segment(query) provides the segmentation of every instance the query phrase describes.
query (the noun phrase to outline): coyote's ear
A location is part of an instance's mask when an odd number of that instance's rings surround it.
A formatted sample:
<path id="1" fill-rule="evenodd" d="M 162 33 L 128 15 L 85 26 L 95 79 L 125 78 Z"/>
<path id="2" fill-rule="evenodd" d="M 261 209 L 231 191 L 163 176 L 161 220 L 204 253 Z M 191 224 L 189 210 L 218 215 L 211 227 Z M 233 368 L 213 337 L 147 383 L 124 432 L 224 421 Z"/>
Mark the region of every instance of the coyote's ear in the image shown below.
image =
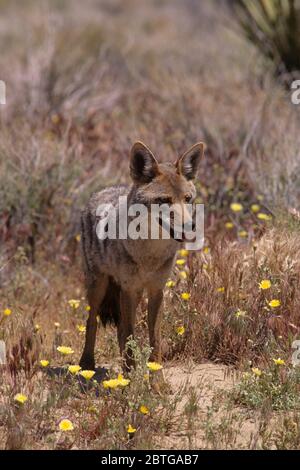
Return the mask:
<path id="1" fill-rule="evenodd" d="M 188 181 L 195 178 L 197 174 L 200 162 L 204 154 L 204 143 L 200 142 L 194 145 L 181 156 L 177 161 L 175 165 L 178 173 L 183 175 Z"/>
<path id="2" fill-rule="evenodd" d="M 135 183 L 147 183 L 151 181 L 159 172 L 158 163 L 150 150 L 141 142 L 136 142 L 133 146 L 131 150 L 130 165 L 130 171 L 131 177 Z"/>

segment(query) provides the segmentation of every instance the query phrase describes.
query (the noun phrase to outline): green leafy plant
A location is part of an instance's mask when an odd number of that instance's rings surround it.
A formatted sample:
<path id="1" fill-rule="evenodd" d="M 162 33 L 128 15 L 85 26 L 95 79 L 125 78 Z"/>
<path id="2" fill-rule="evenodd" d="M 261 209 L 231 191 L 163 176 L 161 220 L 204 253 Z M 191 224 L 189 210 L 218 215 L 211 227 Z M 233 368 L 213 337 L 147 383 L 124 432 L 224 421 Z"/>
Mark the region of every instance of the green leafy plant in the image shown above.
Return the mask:
<path id="1" fill-rule="evenodd" d="M 275 64 L 275 72 L 277 76 L 287 72 L 290 73 L 300 70 L 300 2 L 297 0 L 241 0 L 234 3 L 234 11 L 245 35 L 263 54 Z"/>

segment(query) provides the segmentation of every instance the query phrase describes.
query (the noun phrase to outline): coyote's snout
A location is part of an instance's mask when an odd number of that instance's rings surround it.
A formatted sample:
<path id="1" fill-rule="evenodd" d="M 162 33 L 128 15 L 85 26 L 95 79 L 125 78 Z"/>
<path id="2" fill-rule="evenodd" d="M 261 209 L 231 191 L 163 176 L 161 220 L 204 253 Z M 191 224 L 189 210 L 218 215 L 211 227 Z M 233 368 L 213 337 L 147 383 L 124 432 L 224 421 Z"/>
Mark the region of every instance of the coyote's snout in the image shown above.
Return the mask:
<path id="1" fill-rule="evenodd" d="M 174 206 L 186 216 L 187 224 L 193 228 L 193 218 L 191 214 L 185 214 L 187 204 L 192 204 L 196 196 L 195 186 L 192 181 L 196 176 L 205 145 L 198 143 L 182 155 L 175 163 L 165 163 L 159 164 L 149 149 L 140 142 L 136 142 L 132 148 L 130 162 L 130 173 L 133 183 L 131 187 L 121 186 L 111 187 L 93 195 L 82 215 L 82 249 L 86 279 L 87 297 L 90 308 L 86 331 L 85 345 L 80 364 L 82 368 L 91 369 L 95 368 L 94 351 L 98 314 L 105 326 L 108 322 L 116 324 L 121 355 L 124 355 L 124 368 L 128 370 L 133 365 L 132 352 L 128 350 L 124 353 L 127 339 L 134 334 L 136 310 L 145 289 L 148 295 L 148 323 L 150 343 L 152 350 L 151 360 L 161 362 L 161 305 L 163 298 L 163 289 L 172 269 L 177 249 L 186 240 L 184 236 L 177 238 L 172 215 L 168 220 L 170 235 L 169 239 L 160 238 L 116 239 L 99 239 L 96 230 L 99 220 L 97 209 L 100 205 L 109 204 L 116 208 L 117 217 L 121 217 L 117 207 L 120 196 L 127 196 L 128 207 L 139 203 L 149 207 L 153 204 Z M 163 230 L 165 221 L 159 218 L 158 222 Z"/>

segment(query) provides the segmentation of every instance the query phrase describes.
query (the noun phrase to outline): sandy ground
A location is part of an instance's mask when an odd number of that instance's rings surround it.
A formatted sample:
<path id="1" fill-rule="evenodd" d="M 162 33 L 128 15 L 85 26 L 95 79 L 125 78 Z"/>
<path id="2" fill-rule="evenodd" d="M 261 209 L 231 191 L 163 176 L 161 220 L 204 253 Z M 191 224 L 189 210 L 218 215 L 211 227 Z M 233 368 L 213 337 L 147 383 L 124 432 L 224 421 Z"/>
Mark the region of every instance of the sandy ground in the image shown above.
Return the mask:
<path id="1" fill-rule="evenodd" d="M 182 387 L 193 388 L 197 396 L 198 402 L 198 410 L 191 419 L 192 424 L 191 429 L 187 419 L 183 419 L 183 413 L 188 399 L 189 393 L 185 394 L 178 403 L 177 407 L 178 419 L 178 427 L 176 426 L 172 429 L 171 433 L 158 443 L 159 447 L 166 449 L 182 449 L 191 448 L 198 449 L 211 448 L 206 439 L 203 424 L 207 418 L 207 414 L 211 408 L 213 396 L 218 392 L 227 391 L 231 389 L 238 379 L 237 373 L 227 366 L 209 363 L 195 365 L 191 364 L 187 365 L 179 364 L 165 367 L 165 375 L 172 388 L 172 399 L 182 390 Z M 234 415 L 233 434 L 228 440 L 231 447 L 234 440 L 235 444 L 235 448 L 242 448 L 246 449 L 253 445 L 257 438 L 258 422 L 254 414 L 238 408 L 234 408 L 226 413 L 222 409 L 214 414 L 214 423 L 223 421 L 226 422 L 231 413 Z M 225 423 L 225 431 L 222 437 L 222 428 L 220 428 L 220 439 L 219 448 L 227 447 L 225 434 L 227 428 Z"/>

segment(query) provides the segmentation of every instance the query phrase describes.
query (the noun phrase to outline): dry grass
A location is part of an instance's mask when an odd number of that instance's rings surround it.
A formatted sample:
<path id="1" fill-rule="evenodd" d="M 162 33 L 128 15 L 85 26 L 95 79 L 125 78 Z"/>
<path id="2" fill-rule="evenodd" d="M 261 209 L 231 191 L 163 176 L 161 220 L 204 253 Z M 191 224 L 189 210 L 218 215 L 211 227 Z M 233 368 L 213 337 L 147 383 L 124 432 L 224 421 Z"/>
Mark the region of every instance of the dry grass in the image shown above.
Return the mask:
<path id="1" fill-rule="evenodd" d="M 184 265 L 174 269 L 175 286 L 166 290 L 164 312 L 164 361 L 216 361 L 251 373 L 252 366 L 268 371 L 274 358 L 283 357 L 287 367 L 291 367 L 292 341 L 299 338 L 299 310 L 300 234 L 298 221 L 287 213 L 291 207 L 299 209 L 299 154 L 298 118 L 288 96 L 257 64 L 253 48 L 234 34 L 224 3 L 185 1 L 86 1 L 83 9 L 81 2 L 64 2 L 23 3 L 1 1 L 1 42 L 6 45 L 0 58 L 1 79 L 7 81 L 8 104 L 0 109 L 0 278 L 1 294 L 0 313 L 10 307 L 12 315 L 0 319 L 0 335 L 7 343 L 9 367 L 1 369 L 0 448 L 157 448 L 172 429 L 182 430 L 189 446 L 218 447 L 290 448 L 299 445 L 297 410 L 291 424 L 284 415 L 278 416 L 277 434 L 270 435 L 268 429 L 275 418 L 270 403 L 259 406 L 261 429 L 256 438 L 240 444 L 236 439 L 236 430 L 244 416 L 223 408 L 220 424 L 212 407 L 201 425 L 206 437 L 200 444 L 194 438 L 197 432 L 191 418 L 198 405 L 192 390 L 180 389 L 171 397 L 156 397 L 142 381 L 147 354 L 145 301 L 141 304 L 137 332 L 139 366 L 128 388 L 107 394 L 100 384 L 81 392 L 76 378 L 48 376 L 38 363 L 42 358 L 50 361 L 50 369 L 78 363 L 84 337 L 77 327 L 85 323 L 86 313 L 77 237 L 79 214 L 90 193 L 118 181 L 128 182 L 128 151 L 135 138 L 145 141 L 162 160 L 171 160 L 197 140 L 205 140 L 207 149 L 198 184 L 199 199 L 206 204 L 206 250 L 188 255 Z M 120 366 L 115 330 L 101 330 L 97 345 L 97 364 L 108 367 L 109 376 L 115 376 Z M 57 429 L 61 418 L 71 418 L 75 430 L 64 434 Z M 63 358 L 55 349 L 61 344 L 73 347 L 74 355 Z M 25 393 L 29 400 L 22 406 L 17 405 L 12 397 L 19 392 Z M 240 202 L 244 209 L 238 214 L 230 209 L 231 202 Z M 263 278 L 271 281 L 271 288 L 264 291 L 258 288 Z M 131 439 L 126 432 L 129 423 L 139 429 Z M 81 299 L 80 308 L 71 309 L 68 299 Z M 138 410 L 142 403 L 150 409 L 150 415 L 144 416 Z M 267 303 L 274 298 L 280 300 L 280 306 L 272 309 Z M 259 220 L 258 213 L 271 214 L 272 221 Z M 181 299 L 183 291 L 192 294 L 189 302 Z M 177 408 L 178 402 L 188 399 L 189 406 Z M 253 203 L 260 206 L 259 213 L 253 211 Z M 242 400 L 244 406 L 251 406 L 251 400 Z M 182 325 L 185 329 L 183 336 L 177 333 Z"/>

